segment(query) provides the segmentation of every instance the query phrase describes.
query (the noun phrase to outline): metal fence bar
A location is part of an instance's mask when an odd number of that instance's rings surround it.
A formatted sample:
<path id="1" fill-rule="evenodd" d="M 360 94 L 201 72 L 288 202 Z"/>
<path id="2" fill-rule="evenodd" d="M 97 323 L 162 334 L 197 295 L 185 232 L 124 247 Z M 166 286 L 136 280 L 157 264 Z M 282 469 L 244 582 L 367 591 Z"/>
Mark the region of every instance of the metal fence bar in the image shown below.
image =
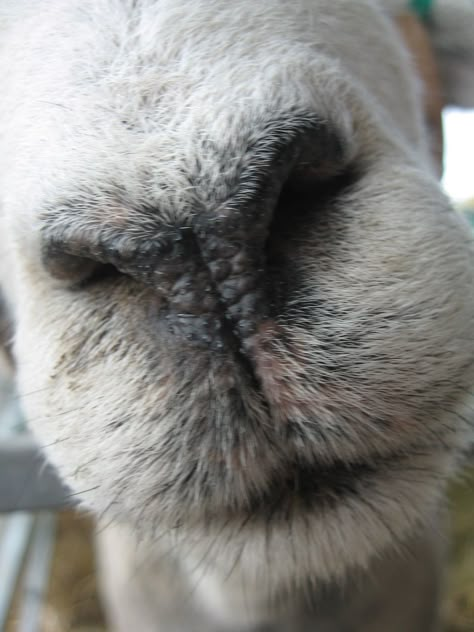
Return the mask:
<path id="1" fill-rule="evenodd" d="M 73 504 L 74 497 L 60 480 L 53 467 L 46 462 L 38 447 L 29 435 L 13 435 L 9 438 L 0 441 L 0 512 L 21 511 L 35 511 L 43 509 L 57 509 Z"/>
<path id="2" fill-rule="evenodd" d="M 23 581 L 21 587 L 21 600 L 17 628 L 17 632 L 38 632 L 40 625 L 41 613 L 48 585 L 54 547 L 56 528 L 56 516 L 50 512 L 41 512 L 37 517 L 31 541 L 30 550 L 26 563 Z"/>
<path id="3" fill-rule="evenodd" d="M 25 555 L 27 550 L 34 519 L 32 514 L 24 513 L 14 513 L 4 519 L 4 524 L 2 530 L 2 536 L 0 540 L 0 632 L 4 631 L 12 600 L 15 591 Z"/>

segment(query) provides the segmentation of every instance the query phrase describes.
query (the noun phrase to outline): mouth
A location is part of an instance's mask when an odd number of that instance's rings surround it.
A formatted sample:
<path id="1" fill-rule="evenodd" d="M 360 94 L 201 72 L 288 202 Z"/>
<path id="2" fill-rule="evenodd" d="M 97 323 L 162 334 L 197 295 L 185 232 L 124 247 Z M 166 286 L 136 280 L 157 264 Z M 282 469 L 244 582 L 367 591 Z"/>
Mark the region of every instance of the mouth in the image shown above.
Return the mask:
<path id="1" fill-rule="evenodd" d="M 284 472 L 278 473 L 260 490 L 253 493 L 247 500 L 245 507 L 241 507 L 238 513 L 244 513 L 252 520 L 262 518 L 266 523 L 271 517 L 272 521 L 288 520 L 291 515 L 299 514 L 304 515 L 327 511 L 348 500 L 360 497 L 362 492 L 366 492 L 379 478 L 404 468 L 407 455 L 393 455 L 351 462 L 337 460 L 328 465 L 314 464 L 291 464 Z"/>
<path id="2" fill-rule="evenodd" d="M 403 480 L 416 474 L 416 478 L 422 481 L 425 475 L 430 476 L 436 456 L 420 450 L 410 453 L 395 453 L 352 462 L 337 460 L 328 465 L 314 464 L 294 465 L 280 476 L 275 476 L 262 491 L 251 498 L 247 510 L 249 516 L 275 520 L 288 520 L 291 515 L 315 515 L 332 510 L 338 506 L 358 500 L 364 500 L 371 489 L 378 493 L 380 484 L 385 480 L 393 478 Z"/>
<path id="3" fill-rule="evenodd" d="M 275 506 L 284 505 L 288 498 L 295 499 L 302 509 L 314 509 L 315 507 L 331 505 L 350 495 L 357 494 L 360 483 L 375 476 L 382 465 L 372 462 L 362 462 L 346 463 L 339 461 L 329 466 L 311 465 L 294 468 L 284 476 L 272 482 L 261 496 L 253 501 L 255 510 L 264 506 Z"/>

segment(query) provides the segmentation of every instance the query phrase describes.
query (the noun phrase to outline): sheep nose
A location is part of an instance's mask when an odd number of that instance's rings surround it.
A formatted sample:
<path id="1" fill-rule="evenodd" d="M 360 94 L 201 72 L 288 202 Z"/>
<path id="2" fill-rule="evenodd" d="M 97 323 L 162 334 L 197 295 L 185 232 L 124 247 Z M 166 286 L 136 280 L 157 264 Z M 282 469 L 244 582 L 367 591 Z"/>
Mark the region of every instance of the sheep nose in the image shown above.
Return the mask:
<path id="1" fill-rule="evenodd" d="M 214 202 L 200 205 L 186 222 L 180 220 L 180 211 L 176 209 L 174 223 L 161 221 L 159 210 L 153 212 L 156 222 L 156 236 L 133 225 L 134 217 L 130 211 L 131 225 L 124 225 L 119 234 L 111 227 L 98 226 L 96 233 L 86 219 L 75 222 L 87 227 L 87 231 L 65 226 L 64 218 L 58 217 L 56 230 L 54 219 L 45 233 L 43 262 L 51 275 L 83 284 L 89 279 L 98 278 L 97 269 L 113 268 L 153 288 L 159 299 L 159 316 L 166 321 L 172 334 L 193 343 L 222 347 L 226 336 L 231 336 L 242 344 L 251 337 L 260 322 L 268 316 L 269 300 L 266 279 L 266 245 L 275 213 L 283 187 L 289 183 L 294 188 L 305 189 L 309 183 L 326 179 L 339 171 L 342 163 L 340 142 L 337 136 L 320 120 L 303 117 L 272 124 L 261 139 L 247 145 L 236 163 L 241 165 L 225 194 L 215 195 L 210 191 L 203 197 Z M 114 218 L 105 214 L 103 222 L 113 224 Z"/>

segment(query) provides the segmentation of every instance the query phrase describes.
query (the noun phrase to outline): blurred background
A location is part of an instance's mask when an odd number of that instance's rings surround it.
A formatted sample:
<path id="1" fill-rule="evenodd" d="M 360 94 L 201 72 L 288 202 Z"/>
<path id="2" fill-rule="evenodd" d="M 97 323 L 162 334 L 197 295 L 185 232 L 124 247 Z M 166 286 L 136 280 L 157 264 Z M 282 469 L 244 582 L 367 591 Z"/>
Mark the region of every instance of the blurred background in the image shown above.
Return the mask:
<path id="1" fill-rule="evenodd" d="M 474 209 L 474 111 L 451 108 L 446 108 L 443 118 L 444 136 L 444 173 L 442 184 L 448 194 L 454 201 L 462 206 Z"/>
<path id="2" fill-rule="evenodd" d="M 7 365 L 0 358 L 0 632 L 105 632 L 106 628 L 98 599 L 93 546 L 92 523 L 89 517 L 71 510 L 56 510 L 65 501 L 75 500 L 56 481 L 51 471 L 45 468 L 34 447 L 22 434 L 21 416 L 8 375 Z M 449 501 L 452 537 L 446 596 L 443 606 L 447 632 L 474 632 L 474 455 L 473 462 L 452 486 Z M 442 184 L 458 210 L 467 215 L 474 229 L 474 112 L 449 109 L 444 113 L 445 169 Z M 41 511 L 27 512 L 11 511 L 19 506 L 37 507 Z"/>

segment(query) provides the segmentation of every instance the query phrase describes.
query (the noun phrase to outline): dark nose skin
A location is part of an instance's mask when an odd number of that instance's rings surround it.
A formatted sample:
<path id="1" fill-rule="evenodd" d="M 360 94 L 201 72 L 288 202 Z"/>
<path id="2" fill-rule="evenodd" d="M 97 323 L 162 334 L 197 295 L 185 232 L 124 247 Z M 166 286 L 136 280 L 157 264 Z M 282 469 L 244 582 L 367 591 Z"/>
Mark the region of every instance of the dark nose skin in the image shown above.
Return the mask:
<path id="1" fill-rule="evenodd" d="M 254 333 L 257 324 L 264 315 L 265 306 L 264 291 L 264 232 L 257 238 L 257 230 L 252 236 L 248 226 L 232 232 L 223 222 L 215 222 L 211 228 L 181 229 L 173 239 L 173 246 L 163 260 L 159 261 L 155 271 L 147 275 L 164 301 L 163 314 L 167 322 L 168 330 L 185 342 L 210 347 L 216 350 L 225 348 L 232 339 L 240 344 Z"/>
<path id="2" fill-rule="evenodd" d="M 186 338 L 220 347 L 231 334 L 242 341 L 252 335 L 258 322 L 264 315 L 265 306 L 264 293 L 264 246 L 256 239 L 245 239 L 250 230 L 245 228 L 237 233 L 222 232 L 223 237 L 206 231 L 200 231 L 201 238 L 195 237 L 196 255 L 191 262 L 187 251 L 179 268 L 184 271 L 174 283 L 169 296 L 170 320 L 174 318 L 176 326 L 181 326 Z"/>
<path id="3" fill-rule="evenodd" d="M 120 229 L 101 226 L 80 231 L 81 217 L 74 219 L 69 227 L 58 208 L 55 220 L 54 213 L 44 232 L 43 264 L 52 276 L 81 283 L 94 276 L 97 266 L 112 266 L 121 273 L 152 286 L 160 296 L 160 316 L 164 319 L 171 334 L 187 344 L 203 345 L 217 350 L 225 347 L 230 340 L 243 350 L 260 323 L 268 317 L 268 294 L 266 284 L 266 245 L 279 197 L 285 185 L 305 189 L 313 180 L 326 179 L 340 170 L 343 151 L 337 135 L 326 124 L 312 115 L 289 117 L 268 123 L 261 139 L 248 144 L 239 162 L 242 166 L 224 199 L 216 200 L 212 208 L 197 208 L 187 225 L 160 226 L 158 211 L 154 211 L 157 221 L 156 238 L 137 239 L 138 231 L 126 224 Z M 232 164 L 232 155 L 226 159 Z"/>

